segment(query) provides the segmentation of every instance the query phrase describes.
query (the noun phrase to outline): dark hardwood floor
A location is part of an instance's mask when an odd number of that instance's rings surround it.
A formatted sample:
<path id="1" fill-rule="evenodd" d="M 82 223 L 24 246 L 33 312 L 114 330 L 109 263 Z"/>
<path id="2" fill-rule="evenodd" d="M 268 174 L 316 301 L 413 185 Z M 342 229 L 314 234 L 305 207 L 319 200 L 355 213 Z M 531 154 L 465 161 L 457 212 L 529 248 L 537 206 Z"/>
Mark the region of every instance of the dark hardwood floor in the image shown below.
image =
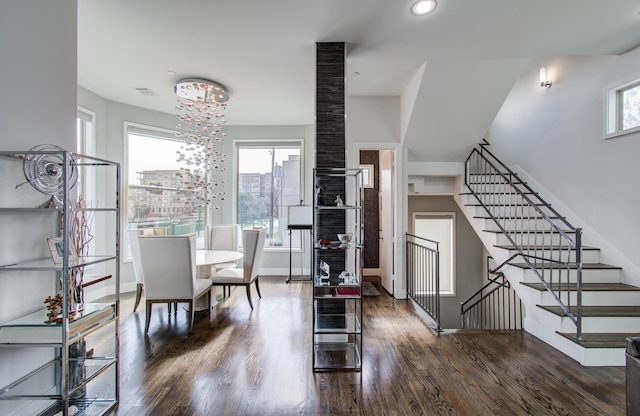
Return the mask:
<path id="1" fill-rule="evenodd" d="M 254 298 L 254 311 L 249 308 L 244 290 L 236 290 L 211 313 L 198 316 L 192 334 L 187 334 L 187 316 L 183 308 L 169 318 L 165 305 L 155 306 L 148 337 L 143 336 L 145 314 L 144 307 L 132 314 L 133 297 L 126 293 L 121 304 L 121 352 L 120 405 L 114 413 L 119 416 L 164 415 L 563 415 L 625 415 L 625 373 L 622 367 L 586 368 L 524 332 L 484 332 L 450 331 L 437 336 L 416 315 L 407 301 L 396 300 L 382 292 L 382 296 L 365 298 L 363 372 L 314 373 L 311 368 L 311 285 L 305 282 L 284 283 L 285 277 L 260 279 L 262 299 Z"/>

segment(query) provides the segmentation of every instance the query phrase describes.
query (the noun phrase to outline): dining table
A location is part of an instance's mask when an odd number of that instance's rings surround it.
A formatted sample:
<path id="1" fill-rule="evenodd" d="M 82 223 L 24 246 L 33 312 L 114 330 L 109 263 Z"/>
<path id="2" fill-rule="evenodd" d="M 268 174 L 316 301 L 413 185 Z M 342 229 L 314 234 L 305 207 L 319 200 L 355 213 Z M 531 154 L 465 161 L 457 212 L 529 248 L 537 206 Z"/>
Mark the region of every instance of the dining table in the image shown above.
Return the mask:
<path id="1" fill-rule="evenodd" d="M 240 252 L 229 250 L 196 250 L 196 277 L 202 279 L 206 279 L 210 277 L 212 273 L 212 266 L 219 264 L 233 262 L 242 259 L 243 254 Z M 195 308 L 195 312 L 208 310 L 207 300 L 202 297 L 196 301 Z M 216 292 L 215 297 L 211 302 L 212 307 L 217 303 L 218 297 Z M 212 292 L 216 290 L 215 287 Z"/>
<path id="2" fill-rule="evenodd" d="M 208 278 L 211 274 L 211 266 L 215 266 L 217 264 L 233 262 L 242 259 L 243 255 L 241 252 L 226 250 L 196 250 L 196 272 L 198 278 Z"/>

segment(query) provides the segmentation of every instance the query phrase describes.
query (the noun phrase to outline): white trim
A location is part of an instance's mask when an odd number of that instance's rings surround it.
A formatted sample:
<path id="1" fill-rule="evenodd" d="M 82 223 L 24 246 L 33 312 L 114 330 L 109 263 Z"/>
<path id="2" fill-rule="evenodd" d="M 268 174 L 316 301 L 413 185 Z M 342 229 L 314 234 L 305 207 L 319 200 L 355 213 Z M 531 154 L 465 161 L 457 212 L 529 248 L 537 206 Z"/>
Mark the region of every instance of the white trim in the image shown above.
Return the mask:
<path id="1" fill-rule="evenodd" d="M 610 84 L 604 88 L 604 100 L 603 98 L 604 106 L 603 139 L 610 139 L 640 132 L 640 126 L 635 127 L 622 130 L 619 130 L 619 119 L 620 113 L 618 97 L 618 92 L 634 84 L 640 84 L 640 73 L 637 73 L 621 81 Z"/>

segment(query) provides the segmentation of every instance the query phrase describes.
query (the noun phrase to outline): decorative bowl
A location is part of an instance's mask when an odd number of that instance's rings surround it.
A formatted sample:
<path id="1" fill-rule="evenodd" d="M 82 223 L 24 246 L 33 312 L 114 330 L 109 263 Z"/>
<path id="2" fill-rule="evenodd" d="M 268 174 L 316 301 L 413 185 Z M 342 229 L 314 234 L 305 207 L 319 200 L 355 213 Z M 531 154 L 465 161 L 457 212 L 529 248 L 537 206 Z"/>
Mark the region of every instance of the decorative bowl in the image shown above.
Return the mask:
<path id="1" fill-rule="evenodd" d="M 343 234 L 337 234 L 339 241 L 344 245 L 346 245 L 350 243 L 352 239 L 353 235 L 352 233 L 345 233 Z"/>

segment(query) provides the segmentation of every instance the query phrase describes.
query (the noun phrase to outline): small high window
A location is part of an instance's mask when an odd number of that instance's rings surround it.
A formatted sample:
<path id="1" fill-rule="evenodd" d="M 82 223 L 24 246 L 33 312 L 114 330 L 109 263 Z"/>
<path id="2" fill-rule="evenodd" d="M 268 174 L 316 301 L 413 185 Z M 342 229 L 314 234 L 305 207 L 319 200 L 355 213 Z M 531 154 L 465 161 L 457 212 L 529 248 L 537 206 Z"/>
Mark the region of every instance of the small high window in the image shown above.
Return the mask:
<path id="1" fill-rule="evenodd" d="M 615 137 L 621 135 L 640 131 L 640 78 L 633 81 L 610 89 L 607 91 L 607 118 L 605 138 Z"/>

